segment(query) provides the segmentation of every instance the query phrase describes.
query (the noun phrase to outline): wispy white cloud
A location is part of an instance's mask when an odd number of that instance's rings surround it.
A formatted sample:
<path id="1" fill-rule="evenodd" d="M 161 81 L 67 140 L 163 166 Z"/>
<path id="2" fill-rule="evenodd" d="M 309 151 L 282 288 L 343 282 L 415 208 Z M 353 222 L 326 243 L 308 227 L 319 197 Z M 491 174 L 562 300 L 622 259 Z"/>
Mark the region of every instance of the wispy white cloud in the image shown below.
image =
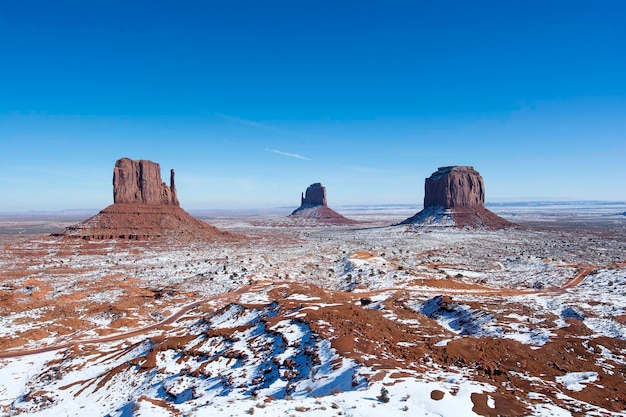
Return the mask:
<path id="1" fill-rule="evenodd" d="M 312 139 L 324 139 L 323 136 L 309 134 L 303 132 L 285 129 L 268 124 L 245 119 L 235 116 L 225 115 L 227 114 L 216 113 L 216 117 L 217 116 L 222 119 L 238 123 L 243 125 L 257 128 L 281 134 L 286 135 L 305 138 Z"/>
<path id="2" fill-rule="evenodd" d="M 364 173 L 372 173 L 377 171 L 377 169 L 369 167 L 359 166 L 352 166 L 348 168 L 352 169 L 354 171 Z"/>
<path id="3" fill-rule="evenodd" d="M 243 119 L 239 117 L 235 116 L 232 116 L 220 113 L 216 113 L 217 116 L 223 119 L 240 123 L 246 125 L 256 127 L 267 128 L 271 128 L 273 127 L 267 125 L 249 120 Z"/>
<path id="4" fill-rule="evenodd" d="M 305 160 L 312 160 L 309 158 L 298 154 L 281 151 L 273 149 L 266 149 L 266 151 L 275 153 L 279 155 L 295 158 Z"/>

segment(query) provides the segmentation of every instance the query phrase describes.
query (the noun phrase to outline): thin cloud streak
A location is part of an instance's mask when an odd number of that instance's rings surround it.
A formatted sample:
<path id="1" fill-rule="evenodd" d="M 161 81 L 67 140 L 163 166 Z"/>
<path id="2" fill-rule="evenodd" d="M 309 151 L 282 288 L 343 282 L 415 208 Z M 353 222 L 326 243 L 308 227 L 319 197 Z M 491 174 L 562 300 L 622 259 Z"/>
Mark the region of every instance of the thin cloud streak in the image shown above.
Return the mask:
<path id="1" fill-rule="evenodd" d="M 271 125 L 241 118 L 220 113 L 215 113 L 216 116 L 222 119 L 242 124 L 243 125 L 253 127 L 270 131 L 281 134 L 305 138 L 312 139 L 324 139 L 324 137 L 317 135 L 313 135 L 301 132 L 284 129 Z"/>
<path id="2" fill-rule="evenodd" d="M 266 151 L 275 153 L 279 155 L 295 158 L 310 161 L 311 159 L 307 157 L 298 154 L 285 152 L 283 151 L 272 149 L 266 149 Z"/>

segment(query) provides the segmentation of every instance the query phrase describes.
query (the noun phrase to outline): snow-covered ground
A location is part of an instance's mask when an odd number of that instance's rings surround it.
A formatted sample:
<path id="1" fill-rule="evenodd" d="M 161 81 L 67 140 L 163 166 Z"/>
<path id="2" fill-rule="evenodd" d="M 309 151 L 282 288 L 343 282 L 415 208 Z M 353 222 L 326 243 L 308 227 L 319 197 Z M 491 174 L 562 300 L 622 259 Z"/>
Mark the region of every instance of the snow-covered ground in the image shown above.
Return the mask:
<path id="1" fill-rule="evenodd" d="M 365 223 L 348 227 L 281 227 L 278 214 L 221 217 L 212 224 L 247 237 L 235 242 L 148 245 L 110 242 L 69 242 L 45 236 L 6 242 L 0 258 L 0 354 L 107 336 L 157 324 L 183 308 L 180 318 L 119 340 L 71 345 L 50 352 L 0 359 L 0 414 L 145 416 L 178 415 L 317 415 L 322 416 L 427 415 L 439 416 L 516 414 L 504 405 L 517 401 L 529 415 L 624 415 L 626 392 L 626 219 L 621 206 L 583 208 L 558 206 L 554 211 L 545 207 L 489 207 L 508 219 L 532 226 L 497 231 L 389 226 L 414 214 L 420 207 L 336 208 L 340 213 Z M 482 344 L 484 352 L 501 351 L 503 358 L 483 356 L 464 350 L 466 343 Z M 513 346 L 520 358 L 508 363 L 505 354 Z M 545 371 L 534 368 L 545 358 Z M 523 390 L 519 399 L 509 393 Z M 350 338 L 350 352 L 342 346 Z"/>

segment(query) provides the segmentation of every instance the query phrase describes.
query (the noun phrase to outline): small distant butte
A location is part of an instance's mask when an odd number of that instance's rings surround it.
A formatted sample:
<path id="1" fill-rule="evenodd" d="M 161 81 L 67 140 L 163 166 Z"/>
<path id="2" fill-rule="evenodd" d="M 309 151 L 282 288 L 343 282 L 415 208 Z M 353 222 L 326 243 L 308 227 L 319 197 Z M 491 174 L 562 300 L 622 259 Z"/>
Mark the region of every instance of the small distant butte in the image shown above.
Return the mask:
<path id="1" fill-rule="evenodd" d="M 307 223 L 329 225 L 350 225 L 358 223 L 354 220 L 345 217 L 332 209 L 328 207 L 326 189 L 320 182 L 311 184 L 301 196 L 301 204 L 299 208 L 293 211 L 289 217 L 294 220 L 305 220 Z"/>

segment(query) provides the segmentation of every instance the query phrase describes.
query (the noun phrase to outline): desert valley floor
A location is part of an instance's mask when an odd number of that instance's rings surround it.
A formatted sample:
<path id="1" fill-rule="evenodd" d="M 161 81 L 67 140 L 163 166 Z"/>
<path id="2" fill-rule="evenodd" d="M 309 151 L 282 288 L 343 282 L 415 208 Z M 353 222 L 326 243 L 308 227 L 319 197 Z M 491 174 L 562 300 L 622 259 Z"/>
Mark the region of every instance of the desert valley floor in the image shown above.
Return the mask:
<path id="1" fill-rule="evenodd" d="M 626 415 L 626 219 L 624 206 L 500 206 L 492 209 L 520 227 L 493 231 L 438 227 L 390 226 L 415 213 L 415 208 L 338 208 L 359 225 L 314 227 L 285 220 L 284 213 L 192 213 L 231 234 L 216 242 L 82 240 L 48 235 L 77 220 L 59 216 L 0 216 L 0 415 L 60 416 L 237 416 L 242 415 L 381 416 L 467 416 L 472 415 L 597 416 Z"/>

